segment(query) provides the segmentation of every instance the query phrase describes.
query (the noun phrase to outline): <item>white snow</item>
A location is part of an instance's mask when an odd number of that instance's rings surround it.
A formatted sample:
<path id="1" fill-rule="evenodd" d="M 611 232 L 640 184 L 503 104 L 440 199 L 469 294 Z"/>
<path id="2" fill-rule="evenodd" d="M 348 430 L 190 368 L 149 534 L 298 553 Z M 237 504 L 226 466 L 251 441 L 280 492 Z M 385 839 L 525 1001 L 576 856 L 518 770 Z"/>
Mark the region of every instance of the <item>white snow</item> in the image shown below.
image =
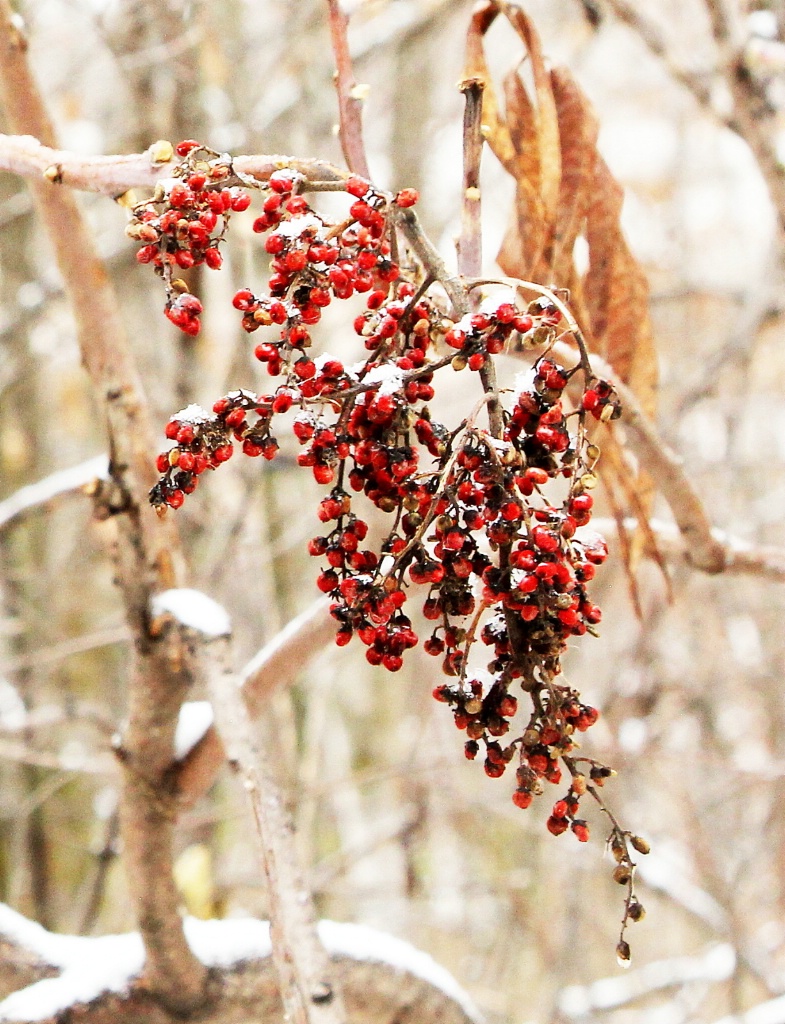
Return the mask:
<path id="1" fill-rule="evenodd" d="M 139 933 L 91 938 L 52 934 L 0 903 L 0 934 L 32 951 L 48 964 L 63 971 L 59 977 L 40 981 L 0 1001 L 0 1021 L 38 1021 L 57 1015 L 77 1003 L 88 1003 L 107 991 L 122 993 L 141 972 L 144 964 L 144 949 Z M 468 1016 L 479 1024 L 481 1017 L 469 998 L 449 972 L 426 954 L 404 941 L 363 925 L 322 921 L 318 925 L 320 938 L 328 952 L 360 961 L 385 963 L 400 971 L 408 972 L 438 989 L 459 1005 Z M 227 968 L 243 961 L 268 957 L 271 951 L 269 922 L 251 919 L 201 920 L 189 917 L 183 922 L 186 938 L 197 957 L 208 967 Z"/>
<path id="2" fill-rule="evenodd" d="M 201 591 L 191 588 L 174 588 L 155 595 L 151 602 L 151 612 L 154 618 L 169 613 L 181 624 L 211 637 L 227 635 L 231 633 L 231 620 L 226 610 L 219 604 Z"/>
<path id="3" fill-rule="evenodd" d="M 312 231 L 318 234 L 323 226 L 321 220 L 312 214 L 303 214 L 282 222 L 279 226 L 274 229 L 274 233 L 285 237 L 300 238 L 305 231 Z"/>
<path id="4" fill-rule="evenodd" d="M 212 706 L 209 701 L 184 702 L 180 709 L 174 740 L 174 750 L 175 760 L 179 761 L 185 758 L 200 741 L 213 723 L 214 717 Z"/>
<path id="5" fill-rule="evenodd" d="M 780 996 L 759 1004 L 739 1015 L 725 1016 L 713 1024 L 781 1024 L 785 1017 L 785 996 Z"/>
<path id="6" fill-rule="evenodd" d="M 531 366 L 526 369 L 516 374 L 513 383 L 513 392 L 515 401 L 517 401 L 520 395 L 525 392 L 529 392 L 533 390 L 534 382 L 536 378 L 537 372 L 534 366 Z"/>
<path id="7" fill-rule="evenodd" d="M 403 387 L 403 371 L 392 363 L 385 363 L 372 368 L 362 379 L 362 384 L 379 384 L 377 395 L 386 395 L 393 394 Z"/>
<path id="8" fill-rule="evenodd" d="M 747 29 L 750 34 L 763 38 L 773 40 L 777 38 L 778 28 L 776 15 L 773 11 L 767 10 L 756 10 L 751 12 L 747 15 L 746 22 Z"/>
<path id="9" fill-rule="evenodd" d="M 25 727 L 27 720 L 27 711 L 23 700 L 15 686 L 4 677 L 0 677 L 0 729 L 10 731 L 18 731 Z"/>
<path id="10" fill-rule="evenodd" d="M 88 1002 L 105 991 L 122 992 L 127 988 L 129 980 L 140 972 L 144 961 L 144 948 L 138 933 L 90 938 L 50 933 L 5 905 L 0 903 L 0 935 L 28 949 L 48 965 L 62 969 L 63 973 L 57 978 L 45 979 L 9 996 L 0 1003 L 0 1021 L 36 1021 L 51 1017 L 77 1002 Z"/>
<path id="11" fill-rule="evenodd" d="M 237 401 L 239 399 L 245 399 L 254 404 L 258 403 L 259 397 L 256 393 L 250 390 L 241 388 L 230 391 L 226 397 L 233 401 Z"/>
<path id="12" fill-rule="evenodd" d="M 319 922 L 319 935 L 326 949 L 332 954 L 338 954 L 360 961 L 385 963 L 401 971 L 407 971 L 438 989 L 460 1006 L 468 1017 L 478 1022 L 482 1019 L 480 1013 L 452 975 L 429 955 L 405 941 L 364 925 L 323 920 Z"/>
<path id="13" fill-rule="evenodd" d="M 213 419 L 213 415 L 198 404 L 192 403 L 182 410 L 172 416 L 170 420 L 194 425 L 198 425 Z"/>

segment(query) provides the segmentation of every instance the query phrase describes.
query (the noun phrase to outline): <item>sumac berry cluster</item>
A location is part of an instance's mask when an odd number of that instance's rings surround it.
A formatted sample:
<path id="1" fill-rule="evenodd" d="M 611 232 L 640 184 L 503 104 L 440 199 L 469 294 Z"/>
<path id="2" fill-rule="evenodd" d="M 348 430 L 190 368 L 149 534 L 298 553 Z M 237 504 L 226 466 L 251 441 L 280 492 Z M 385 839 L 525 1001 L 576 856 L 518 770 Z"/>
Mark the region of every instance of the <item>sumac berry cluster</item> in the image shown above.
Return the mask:
<path id="1" fill-rule="evenodd" d="M 439 660 L 446 681 L 434 687 L 434 698 L 450 706 L 470 760 L 481 755 L 486 774 L 497 778 L 510 768 L 515 777 L 513 802 L 524 809 L 550 784 L 564 787 L 554 801 L 546 826 L 554 836 L 569 831 L 585 842 L 590 830 L 579 809 L 587 791 L 594 797 L 612 770 L 579 754 L 577 737 L 593 725 L 599 714 L 563 679 L 560 660 L 572 638 L 594 632 L 602 614 L 588 594 L 589 583 L 608 554 L 603 538 L 589 530 L 599 449 L 591 439 L 592 420 L 608 421 L 621 412 L 612 384 L 593 377 L 582 340 L 563 303 L 550 293 L 524 306 L 510 286 L 494 290 L 472 311 L 469 288 L 462 291 L 464 310 L 434 287 L 433 270 L 403 248 L 401 229 L 417 194 L 408 189 L 391 196 L 354 175 L 342 180 L 348 199 L 345 219 L 330 224 L 306 201 L 307 180 L 285 167 L 260 184 L 262 210 L 252 225 L 272 260 L 264 289 L 242 288 L 232 299 L 243 329 L 258 338 L 254 352 L 272 380 L 266 394 L 237 390 L 216 401 L 211 412 L 192 406 L 170 419 L 165 432 L 175 445 L 157 459 L 161 477 L 150 498 L 159 509 L 180 506 L 205 472 L 230 459 L 237 443 L 248 456 L 274 458 L 278 449 L 272 422 L 283 414 L 300 447 L 297 462 L 329 489 L 316 510 L 322 529 L 307 548 L 321 563 L 316 587 L 331 598 L 339 646 L 358 637 L 369 663 L 397 672 L 407 650 L 417 645 L 421 620 L 428 624 L 423 649 Z M 145 252 L 165 279 L 183 251 L 203 260 L 223 237 L 229 212 L 243 208 L 248 194 L 234 190 L 229 158 L 206 160 L 203 148 L 188 142 L 177 184 L 137 209 L 135 223 L 151 234 Z M 363 357 L 351 367 L 329 354 L 313 355 L 313 332 L 326 306 L 360 294 L 365 306 L 351 324 Z M 429 408 L 439 378 L 467 368 L 478 375 L 480 401 L 470 414 L 451 426 L 438 422 Z M 532 351 L 532 364 L 510 392 L 498 391 L 488 375 L 494 356 L 508 348 Z M 559 332 L 578 341 L 575 365 L 565 369 L 548 354 Z M 389 518 L 382 545 L 366 547 L 369 530 L 365 503 Z M 191 224 L 217 225 L 208 214 L 222 205 L 220 235 L 191 232 Z M 614 827 L 630 872 L 628 904 L 632 905 L 631 866 L 624 833 Z M 530 710 L 524 726 L 513 729 L 522 696 Z M 184 292 L 171 299 L 167 315 L 183 307 Z M 477 424 L 490 406 L 487 428 Z"/>
<path id="2" fill-rule="evenodd" d="M 230 160 L 215 153 L 192 139 L 177 144 L 176 153 L 185 159 L 174 170 L 171 179 L 158 185 L 152 198 L 134 207 L 132 218 L 126 229 L 126 235 L 143 243 L 135 255 L 139 263 L 152 265 L 165 281 L 167 296 L 165 314 L 173 324 L 189 335 L 196 335 L 200 329 L 201 304 L 182 279 L 173 277 L 174 273 L 205 265 L 211 269 L 219 269 L 222 264 L 221 246 L 231 213 L 247 210 L 252 200 L 248 191 L 232 183 L 233 175 Z"/>

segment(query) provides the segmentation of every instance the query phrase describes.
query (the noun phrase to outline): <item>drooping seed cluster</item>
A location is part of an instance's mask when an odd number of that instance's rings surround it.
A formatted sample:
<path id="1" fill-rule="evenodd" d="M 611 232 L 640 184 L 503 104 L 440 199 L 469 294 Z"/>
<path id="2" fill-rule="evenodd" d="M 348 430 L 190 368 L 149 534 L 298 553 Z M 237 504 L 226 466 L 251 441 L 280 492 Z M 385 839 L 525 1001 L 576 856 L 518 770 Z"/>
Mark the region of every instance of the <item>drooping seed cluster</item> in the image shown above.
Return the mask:
<path id="1" fill-rule="evenodd" d="M 265 289 L 242 288 L 232 299 L 244 330 L 261 338 L 253 351 L 272 379 L 268 393 L 234 390 L 215 403 L 211 413 L 193 405 L 171 419 L 165 432 L 175 445 L 157 458 L 161 477 L 150 498 L 159 509 L 180 507 L 205 472 L 230 459 L 236 442 L 248 456 L 274 459 L 279 447 L 272 427 L 284 418 L 301 448 L 297 461 L 329 490 L 316 509 L 323 530 L 308 543 L 309 554 L 322 560 L 316 586 L 330 597 L 340 646 L 358 637 L 369 663 L 397 672 L 418 640 L 421 617 L 408 612 L 410 598 L 422 593 L 426 653 L 439 658 L 446 680 L 434 689 L 436 699 L 450 706 L 470 760 L 481 754 L 487 775 L 498 778 L 513 764 L 516 778 L 513 800 L 521 809 L 568 771 L 567 789 L 554 803 L 546 826 L 555 836 L 569 830 L 582 842 L 590 835 L 579 801 L 613 773 L 578 752 L 577 739 L 599 716 L 561 676 L 561 659 L 571 638 L 594 632 L 602 616 L 587 587 L 608 552 L 603 538 L 589 530 L 599 450 L 589 437 L 589 417 L 605 422 L 621 413 L 612 384 L 594 378 L 584 357 L 565 370 L 548 353 L 561 329 L 569 337 L 561 302 L 547 296 L 522 307 L 510 287 L 494 291 L 475 309 L 453 316 L 422 266 L 409 255 L 397 258 L 396 213 L 417 201 L 412 189 L 392 196 L 353 176 L 345 181 L 349 209 L 341 224 L 328 223 L 304 198 L 305 179 L 283 168 L 262 185 L 262 211 L 253 224 L 272 260 Z M 137 211 L 142 262 L 152 262 L 174 290 L 165 314 L 177 324 L 183 298 L 198 300 L 171 281 L 166 267 L 183 267 L 183 251 L 213 266 L 229 213 L 246 207 L 247 192 L 236 189 L 230 161 L 187 143 L 178 183 Z M 313 331 L 327 305 L 360 293 L 366 306 L 352 324 L 365 358 L 350 366 L 327 354 L 313 356 Z M 450 427 L 435 420 L 429 407 L 438 379 L 466 367 L 483 381 L 477 408 Z M 495 355 L 510 347 L 532 351 L 532 364 L 509 393 L 489 390 L 486 372 Z M 390 518 L 382 545 L 370 548 L 363 502 Z M 500 403 L 500 426 L 494 431 L 477 423 L 490 403 Z M 516 736 L 512 728 L 522 695 L 528 698 L 529 718 Z M 221 203 L 223 221 L 219 235 L 209 215 Z M 624 832 L 615 827 L 617 837 L 631 866 Z M 178 325 L 191 334 L 196 314 Z"/>

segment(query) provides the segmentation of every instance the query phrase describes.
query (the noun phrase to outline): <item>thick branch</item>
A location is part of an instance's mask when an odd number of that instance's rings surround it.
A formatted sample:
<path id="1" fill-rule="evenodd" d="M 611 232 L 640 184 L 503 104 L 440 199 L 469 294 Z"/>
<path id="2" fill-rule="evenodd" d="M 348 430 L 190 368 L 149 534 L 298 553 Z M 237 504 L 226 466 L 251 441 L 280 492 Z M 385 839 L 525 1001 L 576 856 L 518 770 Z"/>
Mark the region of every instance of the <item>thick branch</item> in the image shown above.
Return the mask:
<path id="1" fill-rule="evenodd" d="M 151 593 L 174 582 L 180 547 L 174 522 L 159 523 L 145 497 L 154 480 L 154 433 L 114 293 L 73 192 L 52 186 L 60 174 L 56 167 L 50 173 L 34 175 L 32 186 L 35 203 L 54 247 L 57 264 L 71 302 L 83 362 L 106 418 L 110 442 L 110 472 L 119 494 L 117 576 L 123 595 L 128 622 L 136 641 L 129 693 L 129 724 L 124 740 L 123 836 L 130 888 L 147 950 L 146 981 L 155 996 L 172 1009 L 185 1014 L 202 1002 L 207 971 L 188 949 L 178 911 L 178 895 L 173 882 L 171 841 L 177 806 L 176 795 L 167 777 L 179 707 L 188 691 L 188 673 L 177 651 L 167 650 L 148 631 L 148 606 Z M 0 0 L 0 88 L 9 125 L 19 133 L 31 133 L 53 145 L 56 135 L 26 60 L 26 42 L 14 19 L 7 0 Z M 27 148 L 34 152 L 39 145 L 27 138 Z"/>
<path id="2" fill-rule="evenodd" d="M 0 1021 L 38 1020 L 49 1024 L 68 1019 L 90 1024 L 115 1024 L 119 1020 L 132 1020 L 137 1024 L 182 1024 L 182 1019 L 162 1009 L 138 981 L 143 954 L 138 934 L 85 938 L 52 934 L 0 903 L 0 998 Z M 437 1021 L 441 1024 L 479 1024 L 479 1015 L 453 978 L 426 955 L 406 943 L 363 926 L 322 921 L 318 932 L 330 954 L 330 969 L 345 993 L 350 1024 L 388 1024 L 411 1020 Z M 270 935 L 266 922 L 247 919 L 208 921 L 188 920 L 186 926 L 189 942 L 202 963 L 211 970 L 212 1003 L 199 1018 L 202 1024 L 240 1024 L 252 1020 L 261 1024 L 275 1024 L 283 1018 L 275 971 L 270 956 Z"/>

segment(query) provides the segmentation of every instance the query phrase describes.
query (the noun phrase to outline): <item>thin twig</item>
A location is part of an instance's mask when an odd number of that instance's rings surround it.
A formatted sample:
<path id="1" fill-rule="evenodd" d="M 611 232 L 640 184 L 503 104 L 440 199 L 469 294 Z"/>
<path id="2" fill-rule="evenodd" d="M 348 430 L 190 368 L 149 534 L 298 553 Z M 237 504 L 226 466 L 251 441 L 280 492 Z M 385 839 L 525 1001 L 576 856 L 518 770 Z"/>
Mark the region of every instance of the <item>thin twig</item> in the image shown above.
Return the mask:
<path id="1" fill-rule="evenodd" d="M 348 17 L 341 8 L 339 0 L 327 0 L 331 39 L 336 66 L 335 79 L 339 111 L 339 138 L 347 165 L 352 172 L 369 180 L 370 176 L 364 145 L 362 129 L 363 89 L 354 80 L 347 35 Z"/>
<path id="2" fill-rule="evenodd" d="M 263 731 L 252 729 L 250 716 L 232 665 L 228 632 L 213 636 L 182 625 L 178 630 L 194 648 L 194 652 L 209 693 L 229 764 L 242 784 L 254 819 L 260 863 L 267 883 L 273 959 L 278 976 L 286 1018 L 294 1024 L 340 1024 L 344 1018 L 342 999 L 332 975 L 327 954 L 318 937 L 315 912 L 311 894 L 305 887 L 299 870 L 292 826 L 283 799 L 270 770 L 270 759 L 262 749 Z"/>

